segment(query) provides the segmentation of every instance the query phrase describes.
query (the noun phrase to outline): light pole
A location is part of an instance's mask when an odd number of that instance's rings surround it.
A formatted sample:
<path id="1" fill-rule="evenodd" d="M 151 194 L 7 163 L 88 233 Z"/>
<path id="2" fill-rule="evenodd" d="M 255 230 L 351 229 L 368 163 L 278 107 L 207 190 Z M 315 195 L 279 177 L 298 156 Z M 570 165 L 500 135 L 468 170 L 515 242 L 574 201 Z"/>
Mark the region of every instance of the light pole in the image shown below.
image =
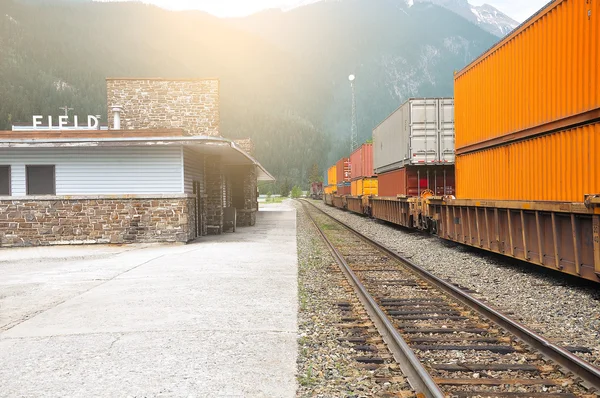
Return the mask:
<path id="1" fill-rule="evenodd" d="M 354 152 L 358 147 L 358 137 L 357 126 L 356 105 L 355 80 L 356 78 L 354 74 L 351 74 L 349 77 L 352 93 L 352 114 L 351 119 L 352 117 L 351 124 L 351 152 Z"/>

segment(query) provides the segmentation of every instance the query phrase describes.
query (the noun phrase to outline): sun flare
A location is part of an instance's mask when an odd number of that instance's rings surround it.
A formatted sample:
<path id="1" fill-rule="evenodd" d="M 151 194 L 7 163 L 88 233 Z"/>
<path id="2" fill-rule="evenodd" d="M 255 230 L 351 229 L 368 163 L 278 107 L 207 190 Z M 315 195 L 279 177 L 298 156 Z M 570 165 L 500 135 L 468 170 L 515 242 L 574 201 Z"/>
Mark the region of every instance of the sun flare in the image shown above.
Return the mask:
<path id="1" fill-rule="evenodd" d="M 214 15 L 221 17 L 236 17 L 245 16 L 259 11 L 263 9 L 272 8 L 288 7 L 299 2 L 294 0 L 255 0 L 251 1 L 243 0 L 144 0 L 144 2 L 156 5 L 165 8 L 173 10 L 180 10 L 199 9 L 204 10 Z"/>

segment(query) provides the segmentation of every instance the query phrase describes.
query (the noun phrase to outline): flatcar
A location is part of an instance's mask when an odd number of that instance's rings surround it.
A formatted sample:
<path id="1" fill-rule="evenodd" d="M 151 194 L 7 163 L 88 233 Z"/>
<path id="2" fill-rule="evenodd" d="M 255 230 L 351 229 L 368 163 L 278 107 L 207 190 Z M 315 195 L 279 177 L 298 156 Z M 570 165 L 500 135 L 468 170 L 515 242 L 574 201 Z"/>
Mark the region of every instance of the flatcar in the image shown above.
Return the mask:
<path id="1" fill-rule="evenodd" d="M 409 228 L 429 231 L 444 239 L 497 253 L 600 283 L 600 117 L 600 3 L 571 0 L 554 0 L 454 76 L 454 99 L 441 98 L 411 99 L 373 130 L 373 162 L 378 181 L 378 194 L 343 195 L 331 188 L 327 204 Z M 559 27 L 563 30 L 562 39 L 566 44 L 556 46 L 555 33 Z"/>

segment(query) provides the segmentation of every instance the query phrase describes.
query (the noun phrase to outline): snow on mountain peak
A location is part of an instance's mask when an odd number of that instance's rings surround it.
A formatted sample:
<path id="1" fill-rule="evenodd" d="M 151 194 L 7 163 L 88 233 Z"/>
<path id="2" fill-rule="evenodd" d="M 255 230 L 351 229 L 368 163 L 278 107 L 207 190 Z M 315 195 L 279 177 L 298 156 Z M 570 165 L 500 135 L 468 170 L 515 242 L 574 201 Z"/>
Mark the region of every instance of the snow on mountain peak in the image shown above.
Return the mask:
<path id="1" fill-rule="evenodd" d="M 519 23 L 489 4 L 484 4 L 480 6 L 471 5 L 467 0 L 404 0 L 407 1 L 414 1 L 432 3 L 448 9 L 458 14 L 487 31 L 499 37 L 503 37 L 519 25 Z"/>
<path id="2" fill-rule="evenodd" d="M 485 30 L 499 37 L 503 37 L 519 25 L 519 23 L 489 4 L 484 4 L 480 6 L 471 5 L 467 0 L 402 0 L 408 9 L 416 3 L 431 3 L 448 9 L 461 16 Z M 345 0 L 297 0 L 293 5 L 283 8 L 283 11 L 287 11 L 319 2 L 340 2 Z M 406 8 L 400 8 L 404 11 Z"/>

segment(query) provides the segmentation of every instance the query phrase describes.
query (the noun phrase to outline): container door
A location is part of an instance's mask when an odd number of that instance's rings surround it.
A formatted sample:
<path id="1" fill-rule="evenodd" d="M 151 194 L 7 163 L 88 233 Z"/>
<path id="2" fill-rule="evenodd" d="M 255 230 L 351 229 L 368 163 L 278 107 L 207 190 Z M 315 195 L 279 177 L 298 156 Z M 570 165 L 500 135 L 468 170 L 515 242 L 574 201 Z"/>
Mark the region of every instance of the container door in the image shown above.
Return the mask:
<path id="1" fill-rule="evenodd" d="M 440 157 L 439 161 L 443 163 L 455 163 L 455 140 L 454 117 L 454 99 L 439 99 L 439 136 L 440 150 L 439 148 Z"/>
<path id="2" fill-rule="evenodd" d="M 403 167 L 409 159 L 409 145 L 408 140 L 409 136 L 408 132 L 409 128 L 408 118 L 409 110 L 409 102 L 406 102 L 377 127 L 373 131 L 373 154 L 374 168 L 378 174 Z"/>
<path id="3" fill-rule="evenodd" d="M 416 165 L 430 164 L 439 161 L 438 155 L 439 145 L 438 139 L 439 135 L 438 131 L 439 125 L 438 99 L 416 99 L 411 101 L 410 108 L 410 114 L 411 118 L 410 123 L 410 163 Z"/>

